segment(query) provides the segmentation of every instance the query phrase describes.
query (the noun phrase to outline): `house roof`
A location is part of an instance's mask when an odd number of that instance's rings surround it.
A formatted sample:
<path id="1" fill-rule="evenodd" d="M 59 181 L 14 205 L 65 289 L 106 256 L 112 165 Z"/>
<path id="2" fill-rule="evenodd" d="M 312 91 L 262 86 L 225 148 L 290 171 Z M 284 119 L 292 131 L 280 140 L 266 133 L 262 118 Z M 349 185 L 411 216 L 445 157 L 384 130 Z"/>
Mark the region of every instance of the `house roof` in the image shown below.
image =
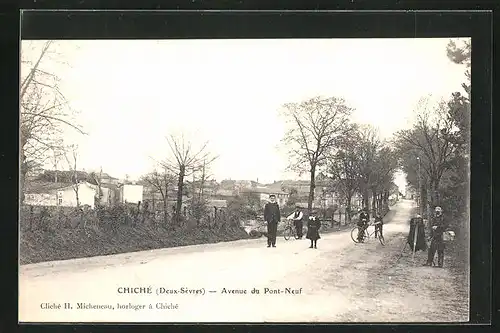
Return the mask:
<path id="1" fill-rule="evenodd" d="M 254 188 L 245 188 L 240 191 L 243 193 L 256 193 L 275 194 L 289 194 L 280 190 L 276 190 L 265 187 L 256 187 Z"/>
<path id="2" fill-rule="evenodd" d="M 55 183 L 53 182 L 36 181 L 30 182 L 25 184 L 25 193 L 30 194 L 37 194 L 48 193 L 52 191 L 60 190 L 69 188 L 74 185 L 73 183 L 61 182 Z M 94 189 L 98 187 L 93 184 L 84 181 L 79 183 L 82 185 L 84 184 Z"/>
<path id="3" fill-rule="evenodd" d="M 62 183 L 60 182 L 56 183 L 52 182 L 34 181 L 35 182 L 30 182 L 25 184 L 25 192 L 28 193 L 38 194 L 43 193 L 47 193 L 51 191 L 63 189 L 69 187 L 73 185 L 72 183 Z"/>
<path id="4" fill-rule="evenodd" d="M 114 190 L 117 190 L 118 189 L 118 185 L 115 184 L 103 183 L 101 184 L 101 188 L 106 188 Z"/>

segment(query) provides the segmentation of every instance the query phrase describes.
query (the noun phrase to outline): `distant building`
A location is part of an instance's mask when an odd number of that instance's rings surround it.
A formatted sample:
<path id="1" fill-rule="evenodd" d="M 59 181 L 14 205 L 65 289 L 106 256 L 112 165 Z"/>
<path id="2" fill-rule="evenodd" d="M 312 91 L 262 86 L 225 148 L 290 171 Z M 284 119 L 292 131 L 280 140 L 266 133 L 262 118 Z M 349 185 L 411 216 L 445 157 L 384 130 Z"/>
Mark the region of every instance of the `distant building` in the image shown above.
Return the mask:
<path id="1" fill-rule="evenodd" d="M 78 195 L 80 206 L 87 205 L 93 208 L 96 192 L 95 185 L 86 182 L 82 182 L 78 184 L 65 183 L 43 182 L 40 181 L 36 182 L 31 182 L 25 185 L 25 194 L 23 203 L 27 205 L 50 206 L 72 207 L 76 207 L 77 203 L 75 190 L 75 186 L 78 186 Z"/>
<path id="2" fill-rule="evenodd" d="M 121 203 L 132 203 L 136 204 L 143 201 L 143 187 L 142 185 L 134 184 L 123 184 L 118 187 L 119 199 L 118 201 Z"/>
<path id="3" fill-rule="evenodd" d="M 275 190 L 265 187 L 254 187 L 250 188 L 245 188 L 240 191 L 241 195 L 256 194 L 260 200 L 262 206 L 269 201 L 269 196 L 272 194 L 276 195 L 277 203 L 281 206 L 285 205 L 288 202 L 289 194 L 283 191 L 279 190 Z"/>

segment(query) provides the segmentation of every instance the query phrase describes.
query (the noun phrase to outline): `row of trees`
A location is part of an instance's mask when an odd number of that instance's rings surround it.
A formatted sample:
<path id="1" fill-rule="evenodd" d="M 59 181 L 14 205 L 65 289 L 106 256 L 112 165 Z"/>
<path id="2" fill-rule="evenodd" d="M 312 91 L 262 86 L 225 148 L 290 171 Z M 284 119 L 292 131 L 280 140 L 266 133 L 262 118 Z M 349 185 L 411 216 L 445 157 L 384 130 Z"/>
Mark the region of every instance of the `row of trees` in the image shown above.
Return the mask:
<path id="1" fill-rule="evenodd" d="M 300 103 L 291 103 L 285 104 L 281 114 L 289 126 L 289 130 L 285 134 L 283 141 L 289 149 L 291 163 L 289 169 L 301 174 L 308 173 L 310 178 L 310 187 L 308 201 L 308 211 L 311 211 L 314 199 L 317 177 L 320 173 L 323 179 L 327 179 L 328 186 L 332 192 L 341 194 L 347 212 L 351 212 L 351 201 L 355 193 L 362 194 L 363 206 L 374 209 L 383 209 L 384 205 L 388 207 L 389 192 L 393 183 L 394 173 L 398 167 L 395 157 L 395 151 L 389 143 L 381 139 L 378 131 L 374 126 L 357 124 L 350 121 L 353 109 L 348 107 L 344 99 L 333 97 L 324 98 L 320 97 L 315 97 Z"/>
<path id="2" fill-rule="evenodd" d="M 450 60 L 458 64 L 466 64 L 466 81 L 462 85 L 465 95 L 459 92 L 453 93 L 449 100 L 433 103 L 431 97 L 422 98 L 415 111 L 415 122 L 410 128 L 397 132 L 391 140 L 381 140 L 378 130 L 372 126 L 352 123 L 350 119 L 353 111 L 342 98 L 332 97 L 325 98 L 315 97 L 300 103 L 288 103 L 284 105 L 281 113 L 290 128 L 283 137 L 283 142 L 288 148 L 291 162 L 289 168 L 301 174 L 308 173 L 310 177 L 310 187 L 307 210 L 311 211 L 314 198 L 317 175 L 322 174 L 330 180 L 332 190 L 342 195 L 346 209 L 350 211 L 351 199 L 355 193 L 361 193 L 363 200 L 363 206 L 374 209 L 387 208 L 388 199 L 395 172 L 401 170 L 406 173 L 408 184 L 418 190 L 420 198 L 427 198 L 424 202 L 429 210 L 438 204 L 459 216 L 465 213 L 461 208 L 466 207 L 470 142 L 469 136 L 470 126 L 470 42 L 465 42 L 461 47 L 451 40 L 446 50 Z"/>
<path id="3" fill-rule="evenodd" d="M 447 47 L 447 55 L 453 63 L 465 65 L 465 74 L 466 82 L 462 83 L 463 92 L 456 91 L 449 99 L 433 104 L 431 97 L 422 98 L 415 111 L 415 122 L 410 129 L 400 131 L 396 133 L 394 143 L 397 149 L 400 164 L 407 175 L 407 180 L 410 186 L 416 189 L 422 202 L 421 209 L 426 208 L 428 215 L 432 208 L 438 205 L 442 206 L 452 220 L 464 222 L 456 226 L 457 230 L 464 229 L 467 218 L 469 175 L 470 141 L 470 76 L 471 46 L 470 41 L 466 41 L 460 46 L 451 40 Z"/>

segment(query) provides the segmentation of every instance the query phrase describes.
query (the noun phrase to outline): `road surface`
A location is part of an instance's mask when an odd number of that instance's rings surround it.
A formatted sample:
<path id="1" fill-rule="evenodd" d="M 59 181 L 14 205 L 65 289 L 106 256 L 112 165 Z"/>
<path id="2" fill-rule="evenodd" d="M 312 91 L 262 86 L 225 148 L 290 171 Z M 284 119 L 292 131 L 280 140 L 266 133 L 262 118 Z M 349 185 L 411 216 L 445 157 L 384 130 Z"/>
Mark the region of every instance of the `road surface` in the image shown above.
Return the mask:
<path id="1" fill-rule="evenodd" d="M 318 249 L 310 249 L 308 240 L 278 240 L 276 248 L 267 248 L 265 238 L 173 248 L 21 266 L 19 282 L 19 320 L 34 322 L 280 322 L 376 321 L 385 319 L 366 309 L 367 305 L 377 308 L 390 300 L 390 293 L 377 296 L 370 289 L 370 273 L 380 265 L 384 252 L 401 248 L 401 234 L 408 231 L 409 213 L 414 204 L 409 201 L 402 201 L 392 208 L 397 211 L 391 221 L 383 226 L 387 244 L 384 248 L 375 238 L 364 244 L 354 244 L 350 238 L 350 230 L 325 235 L 318 241 Z M 408 320 L 402 307 L 406 304 L 396 304 L 401 311 L 392 315 L 392 320 L 401 321 Z M 142 288 L 141 292 L 147 292 L 150 286 L 152 294 L 119 293 L 124 288 Z M 110 309 L 94 309 L 90 307 L 109 305 Z M 58 303 L 62 309 L 42 309 L 42 307 L 57 307 Z M 418 300 L 416 296 L 408 295 L 407 300 Z M 64 309 L 64 303 L 70 303 L 71 309 Z M 230 293 L 223 293 L 224 288 Z"/>

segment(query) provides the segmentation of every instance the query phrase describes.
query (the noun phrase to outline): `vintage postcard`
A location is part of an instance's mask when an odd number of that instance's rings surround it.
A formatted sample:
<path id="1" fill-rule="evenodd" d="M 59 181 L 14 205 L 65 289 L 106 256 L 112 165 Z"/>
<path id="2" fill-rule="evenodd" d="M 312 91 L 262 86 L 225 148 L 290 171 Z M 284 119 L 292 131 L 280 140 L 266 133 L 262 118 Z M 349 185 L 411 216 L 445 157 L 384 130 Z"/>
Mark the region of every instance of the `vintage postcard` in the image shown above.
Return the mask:
<path id="1" fill-rule="evenodd" d="M 307 322 L 466 322 L 469 318 L 469 187 L 471 42 L 470 38 L 430 38 L 422 39 L 256 39 L 154 40 L 23 40 L 21 46 L 20 119 L 19 322 Z"/>

